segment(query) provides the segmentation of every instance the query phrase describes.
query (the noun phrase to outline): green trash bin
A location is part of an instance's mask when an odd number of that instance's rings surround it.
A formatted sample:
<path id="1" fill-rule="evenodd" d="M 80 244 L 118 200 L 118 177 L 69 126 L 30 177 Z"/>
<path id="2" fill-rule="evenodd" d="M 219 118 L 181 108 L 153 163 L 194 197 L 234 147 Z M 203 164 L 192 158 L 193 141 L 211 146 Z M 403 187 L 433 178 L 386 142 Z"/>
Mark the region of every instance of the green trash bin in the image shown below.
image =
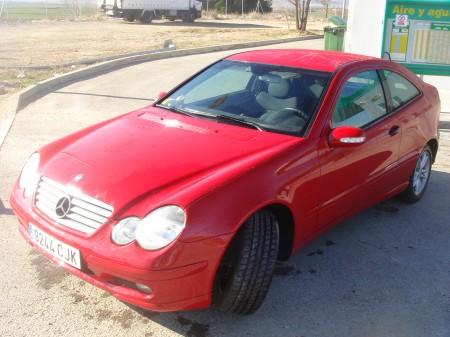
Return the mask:
<path id="1" fill-rule="evenodd" d="M 344 37 L 346 29 L 345 27 L 331 27 L 329 26 L 324 28 L 324 32 L 325 50 L 343 51 L 344 41 Z"/>
<path id="2" fill-rule="evenodd" d="M 330 23 L 334 26 L 328 26 L 324 28 L 325 51 L 326 50 L 343 51 L 344 43 L 344 38 L 347 26 L 346 21 L 341 18 L 337 16 L 333 16 L 329 18 Z"/>

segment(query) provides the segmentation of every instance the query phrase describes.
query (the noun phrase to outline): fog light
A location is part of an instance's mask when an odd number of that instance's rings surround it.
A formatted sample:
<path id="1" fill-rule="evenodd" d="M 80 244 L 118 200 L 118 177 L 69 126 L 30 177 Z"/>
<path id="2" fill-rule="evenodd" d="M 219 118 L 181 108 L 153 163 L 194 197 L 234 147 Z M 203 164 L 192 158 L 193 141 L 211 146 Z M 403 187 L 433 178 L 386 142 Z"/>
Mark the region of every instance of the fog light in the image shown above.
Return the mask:
<path id="1" fill-rule="evenodd" d="M 135 285 L 137 289 L 141 291 L 142 292 L 149 294 L 152 293 L 152 289 L 149 287 L 143 284 L 136 283 Z"/>

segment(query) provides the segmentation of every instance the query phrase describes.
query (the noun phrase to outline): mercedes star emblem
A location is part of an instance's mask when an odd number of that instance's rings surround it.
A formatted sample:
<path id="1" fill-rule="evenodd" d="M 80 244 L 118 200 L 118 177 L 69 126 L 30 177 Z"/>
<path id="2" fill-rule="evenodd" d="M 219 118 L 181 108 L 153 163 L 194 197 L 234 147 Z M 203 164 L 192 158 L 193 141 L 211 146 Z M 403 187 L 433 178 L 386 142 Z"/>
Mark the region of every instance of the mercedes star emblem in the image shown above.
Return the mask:
<path id="1" fill-rule="evenodd" d="M 55 213 L 58 218 L 63 218 L 69 213 L 71 206 L 71 201 L 69 197 L 65 196 L 60 199 L 59 200 L 56 205 L 55 209 Z"/>

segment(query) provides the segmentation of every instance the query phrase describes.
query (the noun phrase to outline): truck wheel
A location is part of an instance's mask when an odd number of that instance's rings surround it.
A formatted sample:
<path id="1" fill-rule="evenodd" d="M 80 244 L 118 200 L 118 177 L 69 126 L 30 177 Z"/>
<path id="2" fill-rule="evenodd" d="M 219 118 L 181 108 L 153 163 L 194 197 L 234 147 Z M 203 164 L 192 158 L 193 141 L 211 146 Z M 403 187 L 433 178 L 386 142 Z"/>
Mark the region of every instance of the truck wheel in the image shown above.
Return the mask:
<path id="1" fill-rule="evenodd" d="M 433 159 L 433 155 L 430 146 L 426 145 L 420 154 L 417 160 L 414 170 L 411 175 L 408 187 L 401 195 L 406 202 L 413 203 L 419 201 L 422 197 L 427 187 L 430 178 L 431 172 L 431 168 Z"/>
<path id="2" fill-rule="evenodd" d="M 260 307 L 270 287 L 278 252 L 279 238 L 278 223 L 276 218 L 270 211 L 260 210 L 247 220 L 233 239 L 222 260 L 217 273 L 214 286 L 213 300 L 216 306 L 222 311 L 244 315 L 253 313 Z"/>
<path id="3" fill-rule="evenodd" d="M 150 24 L 152 21 L 153 17 L 153 13 L 149 11 L 145 11 L 141 16 L 140 19 L 139 19 L 142 24 Z"/>
<path id="4" fill-rule="evenodd" d="M 190 23 L 194 22 L 197 17 L 197 15 L 196 10 L 190 10 L 185 14 L 183 18 L 183 22 Z"/>
<path id="5" fill-rule="evenodd" d="M 124 13 L 123 19 L 128 22 L 134 22 L 135 20 L 135 13 L 131 11 L 129 12 Z"/>

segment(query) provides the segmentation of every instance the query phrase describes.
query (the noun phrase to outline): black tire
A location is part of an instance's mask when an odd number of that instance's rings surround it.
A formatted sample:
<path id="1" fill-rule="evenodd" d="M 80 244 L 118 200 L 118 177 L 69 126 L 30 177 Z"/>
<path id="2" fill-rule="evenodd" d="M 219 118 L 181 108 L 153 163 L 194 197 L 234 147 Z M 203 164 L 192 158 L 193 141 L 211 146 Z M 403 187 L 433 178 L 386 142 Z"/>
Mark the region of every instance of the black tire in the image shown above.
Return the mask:
<path id="1" fill-rule="evenodd" d="M 197 13 L 196 10 L 191 10 L 185 14 L 182 21 L 186 23 L 193 23 L 197 17 Z"/>
<path id="2" fill-rule="evenodd" d="M 143 24 L 151 24 L 151 23 L 153 19 L 153 13 L 149 11 L 144 11 L 140 17 L 139 21 Z"/>
<path id="3" fill-rule="evenodd" d="M 127 22 L 134 22 L 135 20 L 135 13 L 133 12 L 128 12 L 124 13 L 123 19 Z"/>
<path id="4" fill-rule="evenodd" d="M 420 200 L 423 196 L 427 188 L 431 173 L 431 168 L 433 160 L 433 154 L 431 149 L 429 145 L 426 145 L 423 149 L 418 158 L 414 169 L 410 177 L 409 184 L 407 188 L 401 195 L 402 199 L 409 203 L 414 203 Z M 416 188 L 415 183 L 417 171 L 419 167 L 422 156 L 427 156 L 428 160 L 426 167 L 427 171 L 423 185 L 421 189 L 419 190 Z"/>
<path id="5" fill-rule="evenodd" d="M 253 313 L 260 307 L 269 289 L 271 282 L 278 253 L 279 237 L 278 223 L 276 217 L 270 212 L 263 210 L 257 212 L 246 221 L 233 239 L 224 256 L 216 276 L 214 287 L 214 303 L 221 311 L 244 315 Z"/>

